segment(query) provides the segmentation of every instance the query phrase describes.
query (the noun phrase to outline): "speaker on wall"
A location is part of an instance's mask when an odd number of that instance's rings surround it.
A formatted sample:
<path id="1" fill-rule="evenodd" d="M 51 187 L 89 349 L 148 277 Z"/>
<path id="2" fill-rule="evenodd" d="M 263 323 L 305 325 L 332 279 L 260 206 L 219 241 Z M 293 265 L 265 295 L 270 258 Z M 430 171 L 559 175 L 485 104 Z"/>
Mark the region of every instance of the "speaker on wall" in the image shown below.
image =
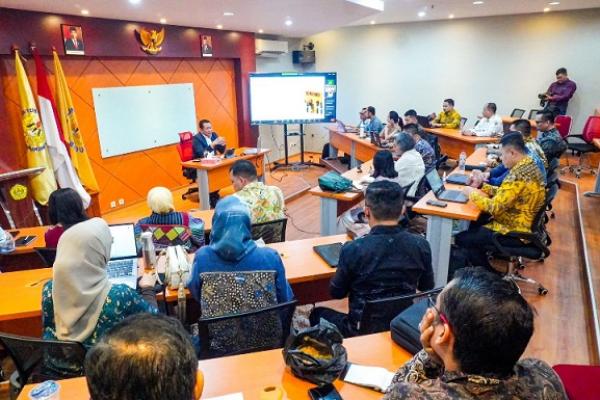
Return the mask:
<path id="1" fill-rule="evenodd" d="M 292 52 L 292 57 L 294 65 L 295 64 L 310 64 L 315 63 L 315 59 L 316 53 L 314 50 L 298 50 Z"/>

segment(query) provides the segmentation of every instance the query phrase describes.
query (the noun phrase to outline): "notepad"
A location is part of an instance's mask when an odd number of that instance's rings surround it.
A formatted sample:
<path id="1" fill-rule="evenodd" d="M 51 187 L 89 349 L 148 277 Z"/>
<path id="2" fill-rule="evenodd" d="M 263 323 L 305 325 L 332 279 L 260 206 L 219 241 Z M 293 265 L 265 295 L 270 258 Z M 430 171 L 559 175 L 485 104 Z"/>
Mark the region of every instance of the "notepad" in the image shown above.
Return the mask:
<path id="1" fill-rule="evenodd" d="M 384 393 L 390 385 L 395 374 L 382 367 L 365 366 L 349 363 L 342 378 L 343 381 L 357 385 L 373 389 L 380 392 Z"/>
<path id="2" fill-rule="evenodd" d="M 234 393 L 216 397 L 207 398 L 206 400 L 243 400 L 244 398 L 243 393 L 239 392 L 238 393 Z"/>

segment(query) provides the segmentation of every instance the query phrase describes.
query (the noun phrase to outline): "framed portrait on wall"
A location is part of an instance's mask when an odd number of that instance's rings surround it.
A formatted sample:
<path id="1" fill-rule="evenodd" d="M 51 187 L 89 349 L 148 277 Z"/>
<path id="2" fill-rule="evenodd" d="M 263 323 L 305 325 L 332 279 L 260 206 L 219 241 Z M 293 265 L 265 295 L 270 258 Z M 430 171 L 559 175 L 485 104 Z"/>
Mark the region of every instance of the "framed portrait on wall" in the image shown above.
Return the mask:
<path id="1" fill-rule="evenodd" d="M 81 26 L 72 25 L 68 25 L 62 24 L 61 28 L 65 54 L 70 55 L 85 55 L 85 47 L 83 39 L 82 30 Z"/>
<path id="2" fill-rule="evenodd" d="M 213 56 L 212 37 L 213 36 L 207 35 L 201 35 L 201 46 L 202 56 L 205 57 L 211 57 Z"/>

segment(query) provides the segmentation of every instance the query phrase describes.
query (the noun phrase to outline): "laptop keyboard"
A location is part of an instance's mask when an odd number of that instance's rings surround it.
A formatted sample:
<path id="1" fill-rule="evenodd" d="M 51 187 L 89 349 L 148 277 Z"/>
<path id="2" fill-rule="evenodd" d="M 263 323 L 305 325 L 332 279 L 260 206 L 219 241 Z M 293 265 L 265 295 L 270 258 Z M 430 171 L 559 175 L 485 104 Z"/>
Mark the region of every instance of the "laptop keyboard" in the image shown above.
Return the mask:
<path id="1" fill-rule="evenodd" d="M 132 262 L 131 258 L 126 260 L 114 260 L 109 262 L 107 266 L 107 273 L 110 278 L 114 278 L 132 276 L 133 269 L 132 268 Z"/>

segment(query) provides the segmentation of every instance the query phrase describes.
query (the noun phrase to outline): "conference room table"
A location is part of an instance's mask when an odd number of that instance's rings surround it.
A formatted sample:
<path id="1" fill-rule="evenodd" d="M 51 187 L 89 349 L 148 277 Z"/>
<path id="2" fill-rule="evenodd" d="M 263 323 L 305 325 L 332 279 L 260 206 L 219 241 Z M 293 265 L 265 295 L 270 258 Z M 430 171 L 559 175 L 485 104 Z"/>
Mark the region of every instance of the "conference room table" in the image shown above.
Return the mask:
<path id="1" fill-rule="evenodd" d="M 363 190 L 356 189 L 352 191 L 339 193 L 322 190 L 318 185 L 309 190 L 309 194 L 319 197 L 320 203 L 320 234 L 323 236 L 332 235 L 337 233 L 337 222 L 338 216 L 363 200 L 364 196 Z M 372 167 L 372 160 L 371 160 L 342 174 L 342 176 L 353 181 L 358 181 L 362 178 L 370 175 L 370 171 Z"/>
<path id="2" fill-rule="evenodd" d="M 460 153 L 464 151 L 467 155 L 472 154 L 478 148 L 491 143 L 497 143 L 499 139 L 496 137 L 480 137 L 463 135 L 459 129 L 439 128 L 424 128 L 425 131 L 436 136 L 443 153 L 452 159 L 458 160 L 460 156 Z"/>
<path id="3" fill-rule="evenodd" d="M 39 337 L 41 330 L 41 295 L 43 287 L 48 280 L 52 279 L 53 268 L 43 268 L 4 273 L 0 274 L 0 332 L 4 332 Z M 329 281 L 335 273 L 335 269 L 329 266 L 312 248 L 317 245 L 330 244 L 338 242 L 343 243 L 350 239 L 346 234 L 331 236 L 321 237 L 270 244 L 266 246 L 276 250 L 282 258 L 288 280 L 300 304 L 307 304 L 330 299 L 329 292 Z M 166 289 L 166 298 L 161 294 L 157 295 L 158 300 L 165 299 L 167 303 L 175 303 L 177 299 L 177 290 L 170 290 Z M 164 257 L 161 257 L 157 268 L 158 272 L 164 272 Z M 141 258 L 139 273 L 144 273 Z M 190 253 L 189 258 L 193 260 L 194 255 Z M 186 290 L 189 299 L 191 294 Z"/>
<path id="4" fill-rule="evenodd" d="M 35 226 L 31 227 L 20 228 L 12 230 L 7 230 L 12 234 L 16 234 L 16 238 L 26 236 L 35 236 L 35 238 L 25 246 L 17 246 L 14 251 L 8 254 L 0 255 L 0 272 L 9 272 L 27 269 L 45 268 L 41 258 L 35 253 L 35 248 L 42 248 L 46 246 L 44 233 L 52 226 Z M 205 234 L 209 235 L 212 228 L 212 218 L 214 214 L 214 210 L 198 210 L 194 209 L 189 211 L 191 215 L 204 221 L 204 226 Z M 115 219 L 107 218 L 109 224 L 130 223 L 134 223 L 143 216 L 130 217 L 126 216 Z"/>
<path id="5" fill-rule="evenodd" d="M 600 163 L 599 161 L 598 171 L 597 169 L 596 176 L 594 189 L 593 191 L 589 191 L 584 193 L 584 196 L 589 197 L 596 197 L 600 198 Z M 600 149 L 600 138 L 593 140 L 593 144 L 599 149 Z"/>
<path id="6" fill-rule="evenodd" d="M 234 162 L 241 160 L 247 160 L 255 164 L 260 181 L 264 182 L 265 166 L 264 162 L 265 154 L 269 153 L 270 149 L 260 149 L 240 148 L 235 150 L 235 157 L 228 158 L 212 159 L 216 161 L 210 161 L 206 159 L 196 159 L 180 163 L 185 168 L 189 168 L 197 170 L 197 183 L 199 191 L 200 207 L 203 211 L 210 209 L 209 194 L 231 185 L 229 170 Z M 248 150 L 254 150 L 258 152 L 252 154 L 243 154 Z"/>
<path id="7" fill-rule="evenodd" d="M 204 376 L 204 387 L 201 398 L 208 399 L 215 397 L 238 394 L 245 400 L 259 400 L 263 388 L 278 387 L 284 390 L 283 400 L 309 399 L 308 390 L 316 385 L 296 377 L 286 368 L 281 349 L 264 351 L 199 361 L 198 367 Z M 374 334 L 344 339 L 343 344 L 347 351 L 348 362 L 360 365 L 382 367 L 393 373 L 412 358 L 411 354 L 393 342 L 388 331 Z M 60 400 L 75 400 L 88 399 L 89 395 L 85 377 L 58 380 L 60 387 Z M 381 399 L 384 394 L 336 379 L 334 385 L 343 399 Z M 29 392 L 36 384 L 28 384 L 19 395 L 18 400 L 27 400 Z"/>
<path id="8" fill-rule="evenodd" d="M 429 191 L 426 195 L 413 205 L 412 210 L 419 214 L 427 216 L 427 232 L 426 236 L 431 248 L 433 270 L 436 287 L 442 287 L 447 283 L 453 225 L 453 220 L 470 221 L 476 221 L 482 212 L 469 200 L 466 204 L 444 201 L 448 205 L 444 208 L 427 205 L 427 201 L 436 199 L 433 192 Z M 466 165 L 479 165 L 485 161 L 487 156 L 487 149 L 483 148 L 479 148 L 467 158 Z M 452 184 L 444 184 L 445 188 L 451 190 L 461 190 L 465 186 Z M 451 173 L 460 173 L 457 168 Z M 465 175 L 471 172 L 465 171 Z"/>
<path id="9" fill-rule="evenodd" d="M 359 162 L 364 162 L 373 159 L 375 154 L 380 148 L 373 144 L 371 142 L 369 137 L 361 138 L 358 133 L 343 132 L 339 132 L 336 127 L 326 127 L 329 133 L 330 156 L 332 157 L 340 151 L 350 155 L 350 167 L 354 168 L 358 166 Z"/>

